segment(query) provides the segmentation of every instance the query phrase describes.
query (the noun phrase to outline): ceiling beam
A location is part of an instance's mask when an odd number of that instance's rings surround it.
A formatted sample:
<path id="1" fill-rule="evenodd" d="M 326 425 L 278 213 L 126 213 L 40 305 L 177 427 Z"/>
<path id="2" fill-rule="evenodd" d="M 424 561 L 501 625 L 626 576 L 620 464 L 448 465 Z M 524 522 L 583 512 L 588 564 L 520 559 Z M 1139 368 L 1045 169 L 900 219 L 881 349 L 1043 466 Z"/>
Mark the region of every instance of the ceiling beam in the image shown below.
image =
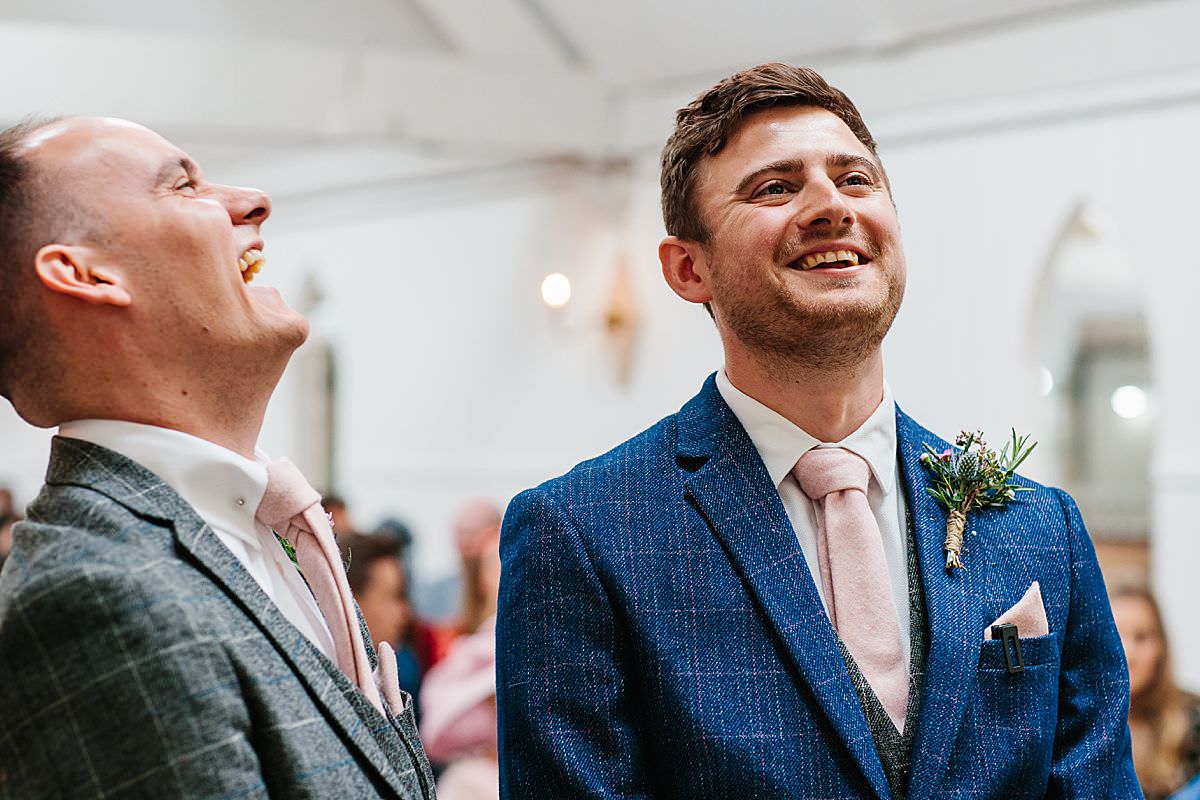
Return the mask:
<path id="1" fill-rule="evenodd" d="M 0 70 L 9 77 L 0 98 L 0 120 L 14 121 L 30 114 L 93 114 L 125 117 L 165 132 L 177 132 L 194 139 L 268 147 L 361 143 L 407 144 L 506 156 L 586 155 L 605 150 L 611 136 L 603 87 L 577 72 L 539 68 L 528 64 L 499 64 L 451 53 L 411 53 L 375 47 L 347 48 L 264 41 L 257 43 L 204 36 L 175 35 L 11 22 L 0 24 Z"/>

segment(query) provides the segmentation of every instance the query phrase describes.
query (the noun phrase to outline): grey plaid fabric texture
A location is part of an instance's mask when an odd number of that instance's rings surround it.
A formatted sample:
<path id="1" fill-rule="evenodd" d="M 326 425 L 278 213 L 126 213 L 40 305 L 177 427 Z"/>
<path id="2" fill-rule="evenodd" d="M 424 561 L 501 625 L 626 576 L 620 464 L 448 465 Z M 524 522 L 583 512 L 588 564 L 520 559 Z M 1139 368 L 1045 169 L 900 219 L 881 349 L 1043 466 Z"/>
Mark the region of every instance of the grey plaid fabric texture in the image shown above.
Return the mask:
<path id="1" fill-rule="evenodd" d="M 416 732 L 411 702 L 400 717 L 384 716 L 285 618 L 236 559 L 178 495 L 148 471 L 116 453 L 82 441 L 55 438 L 45 486 L 15 535 L 14 548 L 0 582 L 0 798 L 433 798 L 433 778 Z"/>

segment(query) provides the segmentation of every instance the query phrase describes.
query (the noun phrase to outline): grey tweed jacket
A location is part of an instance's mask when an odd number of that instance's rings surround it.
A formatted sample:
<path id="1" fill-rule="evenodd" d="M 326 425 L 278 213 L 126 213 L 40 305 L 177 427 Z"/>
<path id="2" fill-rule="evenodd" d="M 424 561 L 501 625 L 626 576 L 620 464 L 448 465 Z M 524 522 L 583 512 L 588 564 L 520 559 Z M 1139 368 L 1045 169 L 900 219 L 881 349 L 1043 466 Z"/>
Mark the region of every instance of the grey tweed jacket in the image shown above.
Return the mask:
<path id="1" fill-rule="evenodd" d="M 251 576 L 179 495 L 143 467 L 103 447 L 60 437 L 54 440 L 45 486 L 14 535 L 14 548 L 0 575 L 0 798 L 433 798 L 433 778 L 415 728 L 411 698 L 399 717 L 381 715 L 324 655 L 284 617 Z"/>

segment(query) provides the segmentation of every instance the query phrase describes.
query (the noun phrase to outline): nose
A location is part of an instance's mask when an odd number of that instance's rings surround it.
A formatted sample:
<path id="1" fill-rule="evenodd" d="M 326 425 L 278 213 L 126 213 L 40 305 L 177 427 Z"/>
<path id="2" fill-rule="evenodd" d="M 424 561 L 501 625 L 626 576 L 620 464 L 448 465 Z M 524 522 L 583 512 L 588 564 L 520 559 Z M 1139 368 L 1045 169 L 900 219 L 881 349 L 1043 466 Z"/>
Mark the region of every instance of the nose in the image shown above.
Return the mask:
<path id="1" fill-rule="evenodd" d="M 264 192 L 258 189 L 243 187 L 225 186 L 223 192 L 224 205 L 228 208 L 232 221 L 236 224 L 250 224 L 261 225 L 271 215 L 272 205 L 269 196 Z"/>
<path id="2" fill-rule="evenodd" d="M 801 196 L 802 204 L 798 213 L 798 223 L 801 228 L 819 227 L 842 228 L 853 224 L 855 220 L 854 212 L 847 202 L 845 196 L 830 178 L 822 177 L 807 183 Z"/>

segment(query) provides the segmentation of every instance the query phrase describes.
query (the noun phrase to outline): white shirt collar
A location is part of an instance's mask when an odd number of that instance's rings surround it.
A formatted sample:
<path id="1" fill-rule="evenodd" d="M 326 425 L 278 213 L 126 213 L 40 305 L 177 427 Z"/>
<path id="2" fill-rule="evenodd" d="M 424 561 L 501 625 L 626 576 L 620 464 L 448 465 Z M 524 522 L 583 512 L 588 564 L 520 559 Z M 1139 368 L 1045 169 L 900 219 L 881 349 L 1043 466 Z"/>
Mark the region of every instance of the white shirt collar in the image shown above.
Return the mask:
<path id="1" fill-rule="evenodd" d="M 176 430 L 119 420 L 81 420 L 61 424 L 58 435 L 91 442 L 122 454 L 154 473 L 194 508 L 199 516 L 212 527 L 221 529 L 257 549 L 263 546 L 255 528 L 255 513 L 267 487 L 267 457 L 257 449 L 254 461 L 216 444 Z"/>
<path id="2" fill-rule="evenodd" d="M 738 389 L 730 382 L 723 368 L 716 373 L 716 387 L 750 437 L 777 489 L 787 477 L 802 455 L 812 448 L 820 446 L 836 446 L 851 450 L 868 462 L 875 480 L 885 493 L 891 493 L 895 487 L 897 437 L 894 399 L 888 384 L 884 383 L 882 402 L 860 427 L 840 442 L 824 444 L 781 415 Z"/>

